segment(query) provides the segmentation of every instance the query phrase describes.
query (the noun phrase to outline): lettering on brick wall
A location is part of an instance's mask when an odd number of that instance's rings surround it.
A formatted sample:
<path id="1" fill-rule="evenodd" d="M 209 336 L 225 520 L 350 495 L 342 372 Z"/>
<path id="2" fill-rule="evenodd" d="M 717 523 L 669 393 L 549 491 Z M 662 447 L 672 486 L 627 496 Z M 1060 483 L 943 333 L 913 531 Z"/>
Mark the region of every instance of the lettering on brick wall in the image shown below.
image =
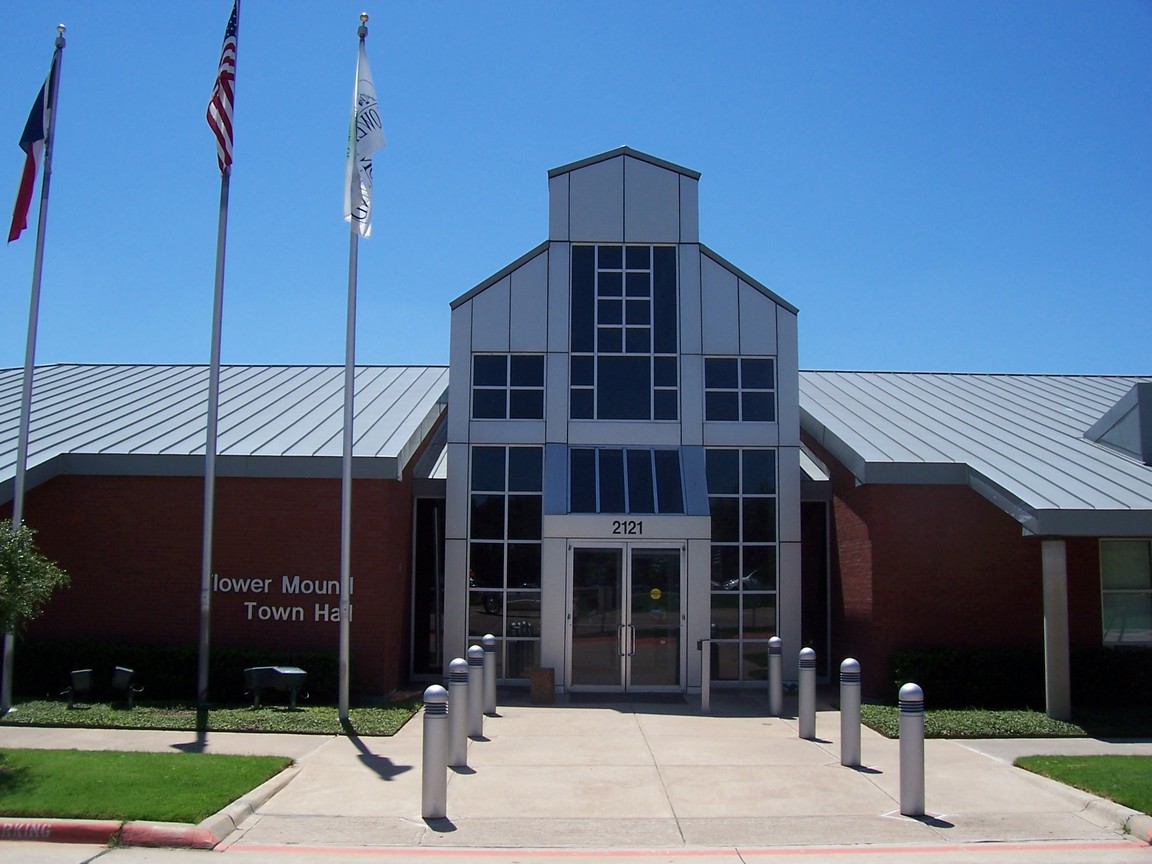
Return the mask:
<path id="1" fill-rule="evenodd" d="M 212 578 L 212 590 L 214 594 L 239 595 L 240 618 L 247 622 L 266 622 L 286 624 L 335 623 L 340 622 L 340 581 L 336 579 L 319 579 L 303 578 L 297 575 L 284 575 L 278 578 L 264 577 L 231 577 L 214 574 Z M 313 596 L 327 598 L 302 605 L 298 600 Z M 350 594 L 354 592 L 354 579 L 350 579 Z M 349 621 L 352 615 L 352 608 L 349 604 Z"/>

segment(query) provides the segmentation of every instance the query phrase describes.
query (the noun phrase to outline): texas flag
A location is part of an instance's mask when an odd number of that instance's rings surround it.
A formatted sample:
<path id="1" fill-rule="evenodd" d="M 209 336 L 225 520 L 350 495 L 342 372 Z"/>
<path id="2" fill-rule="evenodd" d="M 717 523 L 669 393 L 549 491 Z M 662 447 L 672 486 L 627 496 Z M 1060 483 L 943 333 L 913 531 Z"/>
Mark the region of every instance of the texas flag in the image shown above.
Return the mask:
<path id="1" fill-rule="evenodd" d="M 35 178 L 48 134 L 50 119 L 50 106 L 49 89 L 52 81 L 56 58 L 36 99 L 19 142 L 19 145 L 26 155 L 7 242 L 17 239 L 27 226 L 27 218 L 31 202 Z"/>

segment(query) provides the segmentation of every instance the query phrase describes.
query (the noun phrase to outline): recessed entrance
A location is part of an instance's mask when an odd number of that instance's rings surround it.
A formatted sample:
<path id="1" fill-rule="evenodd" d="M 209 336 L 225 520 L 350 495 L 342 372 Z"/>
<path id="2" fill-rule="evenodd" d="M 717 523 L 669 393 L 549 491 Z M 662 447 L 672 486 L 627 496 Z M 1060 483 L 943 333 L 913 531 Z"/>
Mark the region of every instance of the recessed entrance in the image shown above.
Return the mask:
<path id="1" fill-rule="evenodd" d="M 569 553 L 569 687 L 574 690 L 629 691 L 679 691 L 683 689 L 683 548 L 625 544 L 604 546 L 572 546 Z"/>

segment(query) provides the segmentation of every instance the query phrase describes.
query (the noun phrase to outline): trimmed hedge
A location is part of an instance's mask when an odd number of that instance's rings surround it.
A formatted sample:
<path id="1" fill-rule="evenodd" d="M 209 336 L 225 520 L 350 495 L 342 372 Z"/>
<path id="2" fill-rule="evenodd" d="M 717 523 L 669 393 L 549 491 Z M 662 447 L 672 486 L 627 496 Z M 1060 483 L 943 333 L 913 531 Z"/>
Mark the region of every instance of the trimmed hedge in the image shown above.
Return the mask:
<path id="1" fill-rule="evenodd" d="M 885 698 L 895 704 L 900 686 L 912 680 L 925 690 L 927 704 L 934 708 L 1030 709 L 1045 711 L 1044 656 L 1041 648 L 902 650 L 893 652 L 889 659 L 890 679 Z M 1071 655 L 1072 704 L 1079 708 L 1152 706 L 1152 650 L 1100 648 L 1074 650 Z"/>
<path id="2" fill-rule="evenodd" d="M 54 699 L 69 685 L 71 669 L 93 669 L 93 699 L 107 701 L 122 696 L 111 691 L 111 676 L 116 665 L 134 669 L 134 684 L 145 689 L 139 697 L 151 701 L 195 701 L 198 670 L 198 652 L 196 647 L 130 643 L 117 644 L 90 640 L 45 640 L 19 639 L 16 647 L 13 692 L 15 696 L 34 699 Z M 304 652 L 213 648 L 210 653 L 209 672 L 210 697 L 220 704 L 242 703 L 250 699 L 244 684 L 243 669 L 252 666 L 284 665 L 302 667 L 308 674 L 306 689 L 313 703 L 334 703 L 338 697 L 338 656 L 336 652 Z M 288 693 L 261 691 L 261 703 L 288 702 Z"/>

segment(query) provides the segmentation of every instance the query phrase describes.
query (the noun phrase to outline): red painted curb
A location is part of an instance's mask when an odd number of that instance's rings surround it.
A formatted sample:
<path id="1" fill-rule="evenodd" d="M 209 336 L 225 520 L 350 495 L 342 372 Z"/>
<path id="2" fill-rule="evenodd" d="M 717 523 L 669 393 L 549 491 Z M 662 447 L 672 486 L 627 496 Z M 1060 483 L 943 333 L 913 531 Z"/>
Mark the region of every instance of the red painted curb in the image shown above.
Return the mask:
<path id="1" fill-rule="evenodd" d="M 130 846 L 176 848 L 213 849 L 219 841 L 209 830 L 195 826 L 167 823 L 128 822 L 124 824 L 120 834 L 121 845 Z"/>
<path id="2" fill-rule="evenodd" d="M 6 818 L 0 820 L 0 841 L 9 840 L 91 844 L 106 845 L 121 831 L 121 823 L 117 821 L 101 820 L 29 819 Z"/>

